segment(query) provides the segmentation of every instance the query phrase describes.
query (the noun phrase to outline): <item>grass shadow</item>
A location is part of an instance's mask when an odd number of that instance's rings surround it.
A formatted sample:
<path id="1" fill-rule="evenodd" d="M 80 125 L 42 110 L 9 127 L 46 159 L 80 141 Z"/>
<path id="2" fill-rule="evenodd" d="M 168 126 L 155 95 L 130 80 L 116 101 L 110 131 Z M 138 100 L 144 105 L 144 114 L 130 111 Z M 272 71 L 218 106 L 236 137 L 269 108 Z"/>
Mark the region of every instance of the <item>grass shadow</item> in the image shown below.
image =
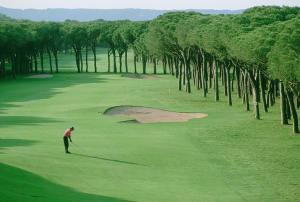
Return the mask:
<path id="1" fill-rule="evenodd" d="M 126 123 L 131 124 L 139 124 L 141 123 L 134 119 L 131 120 L 119 121 L 119 123 L 128 124 Z"/>
<path id="2" fill-rule="evenodd" d="M 45 123 L 56 123 L 61 122 L 54 119 L 41 117 L 27 116 L 0 116 L 0 127 L 4 127 L 14 125 L 37 125 Z"/>
<path id="3" fill-rule="evenodd" d="M 140 164 L 132 162 L 125 161 L 112 159 L 106 158 L 95 156 L 88 155 L 76 153 L 72 153 L 72 155 L 83 157 L 88 158 L 96 159 L 101 160 L 114 162 L 119 163 L 128 164 L 132 165 L 145 166 L 145 165 Z"/>
<path id="4" fill-rule="evenodd" d="M 31 202 L 35 201 L 48 202 L 54 202 L 52 201 L 61 202 L 65 201 L 80 202 L 124 202 L 129 201 L 122 199 L 113 197 L 83 193 L 68 187 L 56 184 L 34 174 L 24 170 L 1 163 L 0 164 L 0 168 L 1 172 L 0 177 L 0 201 L 14 201 Z"/>
<path id="5" fill-rule="evenodd" d="M 31 140 L 15 139 L 4 139 L 0 138 L 0 151 L 3 150 L 4 150 L 9 147 L 27 146 L 33 145 L 34 144 L 38 142 L 36 141 Z M 0 152 L 0 154 L 4 154 L 6 153 Z"/>
<path id="6" fill-rule="evenodd" d="M 4 147 L 4 148 L 7 147 L 25 146 L 29 146 L 36 143 L 37 141 L 30 140 L 16 139 L 1 139 L 0 137 L 0 149 Z"/>
<path id="7" fill-rule="evenodd" d="M 77 74 L 79 73 L 61 73 L 55 74 L 53 78 L 43 79 L 29 79 L 25 77 L 22 77 L 15 80 L 10 79 L 8 80 L 0 80 L 0 90 L 1 94 L 0 101 L 0 113 L 10 108 L 14 107 L 18 107 L 18 105 L 15 105 L 15 102 L 23 102 L 44 99 L 48 99 L 60 93 L 59 90 L 68 87 L 76 85 L 84 84 L 101 83 L 106 82 L 108 79 L 100 77 L 102 73 Z"/>

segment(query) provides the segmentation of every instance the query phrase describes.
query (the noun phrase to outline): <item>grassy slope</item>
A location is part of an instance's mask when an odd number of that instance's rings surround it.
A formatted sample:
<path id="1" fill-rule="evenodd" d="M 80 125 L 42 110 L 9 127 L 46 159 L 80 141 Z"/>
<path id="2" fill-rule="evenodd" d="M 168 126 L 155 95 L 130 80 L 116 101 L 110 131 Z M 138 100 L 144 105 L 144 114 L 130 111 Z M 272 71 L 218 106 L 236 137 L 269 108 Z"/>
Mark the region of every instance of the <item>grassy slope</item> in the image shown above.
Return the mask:
<path id="1" fill-rule="evenodd" d="M 212 94 L 204 100 L 199 92 L 194 91 L 191 95 L 177 91 L 176 80 L 169 76 L 162 76 L 158 79 L 146 80 L 123 78 L 119 75 L 99 74 L 80 74 L 59 74 L 50 79 L 39 80 L 33 79 L 20 79 L 16 81 L 0 81 L 0 163 L 0 197 L 14 201 L 53 201 L 54 197 L 64 201 L 113 201 L 117 200 L 150 201 L 298 201 L 300 196 L 299 189 L 300 173 L 298 168 L 300 163 L 299 150 L 299 138 L 290 136 L 292 128 L 279 126 L 278 106 L 272 108 L 271 112 L 263 115 L 263 120 L 259 121 L 254 120 L 251 113 L 245 112 L 239 100 L 234 100 L 234 107 L 228 108 L 225 100 L 215 104 Z M 126 104 L 155 107 L 176 111 L 209 113 L 208 119 L 196 120 L 184 123 L 143 124 L 119 123 L 127 118 L 106 117 L 101 114 L 108 107 Z M 65 155 L 63 151 L 62 134 L 65 128 L 73 125 L 76 129 L 73 138 L 76 145 L 70 147 L 74 155 Z"/>

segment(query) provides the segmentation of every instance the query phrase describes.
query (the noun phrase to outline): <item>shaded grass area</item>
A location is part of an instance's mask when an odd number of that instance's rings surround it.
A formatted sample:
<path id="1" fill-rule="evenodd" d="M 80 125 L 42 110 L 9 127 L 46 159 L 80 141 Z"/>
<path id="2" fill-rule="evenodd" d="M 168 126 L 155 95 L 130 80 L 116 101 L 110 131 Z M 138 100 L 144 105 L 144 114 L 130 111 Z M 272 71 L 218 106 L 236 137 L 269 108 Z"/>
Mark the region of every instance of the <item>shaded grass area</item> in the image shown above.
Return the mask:
<path id="1" fill-rule="evenodd" d="M 124 200 L 116 198 L 97 195 L 82 193 L 70 188 L 53 183 L 32 173 L 28 172 L 24 170 L 0 163 L 0 168 L 1 172 L 0 179 L 0 201 L 39 201 L 43 202 L 64 201 L 69 201 L 80 202 L 93 201 L 97 202 L 101 201 L 106 202 L 124 202 L 128 200 Z"/>

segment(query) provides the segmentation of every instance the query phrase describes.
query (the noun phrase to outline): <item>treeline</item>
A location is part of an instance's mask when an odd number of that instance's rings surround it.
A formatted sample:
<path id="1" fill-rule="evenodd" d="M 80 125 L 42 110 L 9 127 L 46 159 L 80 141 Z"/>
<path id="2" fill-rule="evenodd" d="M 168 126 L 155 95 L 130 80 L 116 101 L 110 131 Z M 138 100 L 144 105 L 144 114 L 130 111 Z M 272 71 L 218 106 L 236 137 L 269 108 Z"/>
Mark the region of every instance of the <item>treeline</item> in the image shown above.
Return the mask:
<path id="1" fill-rule="evenodd" d="M 0 27 L 0 75 L 5 75 L 5 61 L 12 63 L 12 74 L 43 71 L 43 57 L 46 53 L 50 59 L 50 70 L 53 71 L 52 56 L 54 57 L 55 71 L 59 71 L 58 52 L 73 49 L 78 72 L 88 71 L 87 53 L 92 50 L 94 57 L 94 71 L 97 72 L 96 47 L 100 45 L 107 47 L 108 72 L 128 72 L 127 54 L 129 49 L 133 49 L 135 71 L 136 73 L 136 62 L 141 61 L 143 65 L 143 73 L 146 73 L 149 63 L 153 64 L 153 73 L 156 73 L 157 64 L 161 62 L 164 73 L 168 72 L 178 78 L 178 88 L 190 93 L 193 85 L 202 92 L 205 98 L 210 89 L 214 91 L 216 102 L 220 99 L 220 87 L 224 88 L 224 95 L 228 100 L 228 105 L 232 106 L 232 97 L 234 93 L 239 97 L 247 110 L 253 110 L 256 118 L 261 119 L 261 111 L 268 112 L 269 108 L 275 104 L 276 98 L 280 96 L 281 116 L 282 124 L 288 124 L 289 120 L 293 121 L 293 133 L 299 133 L 297 109 L 300 105 L 300 92 L 299 88 L 300 70 L 300 9 L 296 7 L 257 7 L 246 10 L 243 14 L 235 15 L 206 15 L 190 12 L 173 12 L 165 14 L 150 22 L 141 22 L 119 21 L 114 22 L 98 21 L 83 23 L 68 21 L 61 23 L 52 23 L 48 22 L 36 23 L 25 21 L 2 20 Z M 41 70 L 38 70 L 37 57 L 39 57 Z M 252 108 L 250 103 L 252 98 Z"/>
<path id="2" fill-rule="evenodd" d="M 93 71 L 98 72 L 97 61 L 97 55 L 96 51 L 98 46 L 107 47 L 108 51 L 107 53 L 109 63 L 107 69 L 108 72 L 120 72 L 124 71 L 128 72 L 128 64 L 127 55 L 129 48 L 134 50 L 136 61 L 139 57 L 141 48 L 138 39 L 141 34 L 146 30 L 148 22 L 113 21 L 115 22 L 97 20 L 99 21 L 88 22 L 66 21 L 62 23 L 54 22 L 37 22 L 12 20 L 8 18 L 2 17 L 0 21 L 0 77 L 4 76 L 8 73 L 14 77 L 19 74 L 38 72 L 44 72 L 45 62 L 45 54 L 49 59 L 49 65 L 51 73 L 55 72 L 59 72 L 59 60 L 58 56 L 60 52 L 72 51 L 75 57 L 77 72 L 89 72 L 88 59 L 88 53 L 92 51 L 94 59 Z M 10 72 L 7 72 L 6 64 L 9 64 L 9 68 Z"/>
<path id="3" fill-rule="evenodd" d="M 300 104 L 299 94 L 300 64 L 300 8 L 282 7 L 256 7 L 246 10 L 242 15 L 220 15 L 216 16 L 191 13 L 169 13 L 159 17 L 149 24 L 147 33 L 142 37 L 145 42 L 149 55 L 171 65 L 172 67 L 171 73 L 177 77 L 179 90 L 184 90 L 191 93 L 191 84 L 203 92 L 205 98 L 210 88 L 214 91 L 216 102 L 220 99 L 219 87 L 224 88 L 224 94 L 228 99 L 228 105 L 232 105 L 233 90 L 240 99 L 248 111 L 250 110 L 250 98 L 252 98 L 252 107 L 256 118 L 261 119 L 261 111 L 268 112 L 269 108 L 275 104 L 276 98 L 280 96 L 281 104 L 281 116 L 282 124 L 288 124 L 288 120 L 293 120 L 293 133 L 299 133 L 297 109 Z"/>

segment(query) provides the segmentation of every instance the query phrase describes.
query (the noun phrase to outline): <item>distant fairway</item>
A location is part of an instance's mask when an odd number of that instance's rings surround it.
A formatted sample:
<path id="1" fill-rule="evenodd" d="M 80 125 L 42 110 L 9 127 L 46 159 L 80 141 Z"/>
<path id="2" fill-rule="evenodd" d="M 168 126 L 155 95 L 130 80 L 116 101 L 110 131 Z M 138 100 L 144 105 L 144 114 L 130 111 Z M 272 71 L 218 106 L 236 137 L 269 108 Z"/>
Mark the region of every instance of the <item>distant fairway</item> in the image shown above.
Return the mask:
<path id="1" fill-rule="evenodd" d="M 104 73 L 93 74 L 59 73 L 52 78 L 38 79 L 19 78 L 15 81 L 11 80 L 0 81 L 0 201 L 133 201 L 162 202 L 229 201 L 300 201 L 300 172 L 299 137 L 291 136 L 291 128 L 280 126 L 279 106 L 272 107 L 269 113 L 263 113 L 260 121 L 254 120 L 252 113 L 245 112 L 244 106 L 234 96 L 233 107 L 229 107 L 223 95 L 219 104 L 213 101 L 213 95 L 209 94 L 207 99 L 195 90 L 191 95 L 178 91 L 176 85 L 177 81 L 171 76 L 158 75 L 156 79 L 137 79 Z M 122 105 L 145 106 L 179 112 L 201 112 L 210 115 L 204 119 L 195 119 L 182 123 L 170 123 L 138 124 L 125 122 L 128 118 L 104 116 L 103 113 L 107 108 Z M 73 138 L 75 144 L 70 146 L 71 155 L 65 155 L 62 140 L 63 131 L 70 126 L 75 126 Z M 65 56 L 62 60 L 64 70 L 75 71 L 74 60 Z M 99 63 L 99 70 L 106 71 L 106 63 Z M 98 58 L 105 58 L 104 54 Z"/>

